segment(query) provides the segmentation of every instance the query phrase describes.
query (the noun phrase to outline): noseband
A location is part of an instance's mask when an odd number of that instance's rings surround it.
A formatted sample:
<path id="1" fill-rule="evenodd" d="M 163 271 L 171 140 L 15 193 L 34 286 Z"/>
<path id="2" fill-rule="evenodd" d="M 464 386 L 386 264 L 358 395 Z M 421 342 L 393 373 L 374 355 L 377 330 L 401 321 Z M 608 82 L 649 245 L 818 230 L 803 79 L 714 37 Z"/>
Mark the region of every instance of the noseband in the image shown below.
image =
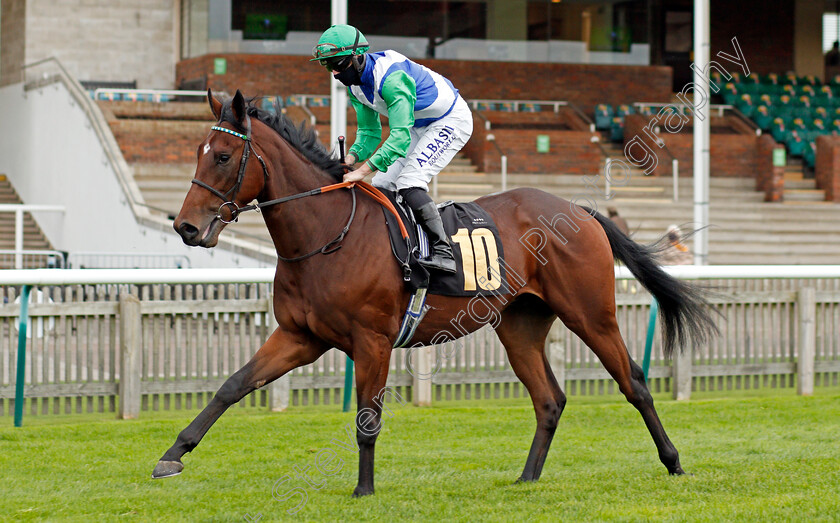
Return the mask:
<path id="1" fill-rule="evenodd" d="M 251 132 L 251 122 L 250 117 L 246 115 L 246 127 L 247 133 L 243 134 L 220 126 L 215 125 L 210 128 L 213 130 L 223 132 L 241 138 L 245 142 L 244 149 L 241 158 L 237 179 L 234 186 L 224 194 L 215 188 L 196 178 L 191 182 L 208 190 L 223 201 L 217 212 L 217 218 L 224 223 L 230 223 L 238 220 L 238 215 L 246 208 L 241 208 L 235 203 L 235 199 L 241 187 L 244 177 L 248 160 L 252 149 Z M 261 164 L 266 182 L 268 179 L 267 166 L 260 155 L 254 152 L 254 154 Z M 232 214 L 230 220 L 225 220 L 222 216 L 222 212 L 227 206 Z"/>

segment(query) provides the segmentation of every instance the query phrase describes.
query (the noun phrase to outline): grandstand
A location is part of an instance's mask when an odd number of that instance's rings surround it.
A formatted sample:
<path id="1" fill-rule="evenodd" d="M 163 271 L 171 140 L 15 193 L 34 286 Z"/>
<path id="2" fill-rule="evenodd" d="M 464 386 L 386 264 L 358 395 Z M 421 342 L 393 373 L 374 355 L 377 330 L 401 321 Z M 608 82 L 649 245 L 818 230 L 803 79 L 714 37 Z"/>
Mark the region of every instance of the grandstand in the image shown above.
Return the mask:
<path id="1" fill-rule="evenodd" d="M 26 215 L 24 246 L 29 250 L 93 251 L 142 249 L 190 257 L 192 266 L 230 264 L 272 264 L 272 249 L 258 213 L 245 214 L 222 235 L 223 242 L 213 255 L 184 248 L 170 227 L 194 172 L 195 150 L 211 123 L 206 101 L 195 98 L 206 90 L 260 96 L 263 107 L 281 107 L 292 120 L 314 126 L 324 144 L 330 147 L 330 77 L 304 57 L 318 33 L 317 8 L 306 6 L 307 20 L 290 20 L 285 32 L 253 38 L 239 27 L 254 3 L 184 1 L 172 24 L 149 39 L 150 20 L 164 20 L 173 10 L 167 2 L 147 2 L 141 16 L 130 3 L 116 2 L 110 14 L 83 6 L 78 14 L 99 22 L 101 40 L 112 42 L 117 58 L 86 52 L 61 9 L 18 12 L 4 2 L 0 107 L 5 113 L 0 168 L 14 202 L 67 205 L 65 218 Z M 528 4 L 527 13 L 486 11 L 477 5 L 442 7 L 462 14 L 445 39 L 426 39 L 424 23 L 408 24 L 390 4 L 369 15 L 381 34 L 366 34 L 374 45 L 393 47 L 451 79 L 474 110 L 474 134 L 467 147 L 439 177 L 433 189 L 437 201 L 472 199 L 507 187 L 536 186 L 566 198 L 592 192 L 599 207 L 614 204 L 629 221 L 638 241 L 651 242 L 672 223 L 692 225 L 692 110 L 678 94 L 692 71 L 668 48 L 668 28 L 656 15 L 627 22 L 645 41 L 598 43 L 598 24 L 609 24 L 608 16 L 590 19 L 595 32 L 588 36 L 564 22 L 558 35 L 539 25 L 560 13 L 577 16 L 589 9 L 587 1 L 554 7 L 555 15 Z M 829 263 L 837 259 L 840 242 L 831 229 L 814 223 L 836 223 L 840 209 L 840 79 L 813 59 L 813 41 L 791 19 L 818 21 L 819 13 L 790 0 L 762 19 L 762 34 L 744 30 L 745 21 L 712 9 L 712 49 L 729 49 L 731 36 L 737 35 L 751 66 L 750 75 L 728 62 L 712 70 L 711 81 L 720 88 L 707 107 L 711 128 L 711 205 L 710 258 L 711 263 Z M 626 183 L 611 183 L 612 199 L 604 198 L 603 170 L 624 160 L 631 148 L 650 152 L 648 164 L 636 163 Z M 663 110 L 686 120 L 675 132 L 662 119 Z M 138 28 L 108 25 L 113 17 L 138 19 Z M 47 52 L 57 52 L 60 72 L 41 63 Z M 90 196 L 111 220 L 89 216 Z M 348 110 L 348 144 L 354 141 L 355 114 Z M 55 51 L 46 33 L 68 44 L 67 50 Z M 68 136 L 86 140 L 75 157 Z M 621 6 L 612 6 L 615 21 L 626 18 Z M 751 0 L 744 12 L 763 10 L 762 4 Z M 105 225 L 132 232 L 112 237 Z M 12 241 L 5 226 L 1 251 Z M 6 29 L 16 23 L 29 30 L 19 33 Z M 17 131 L 19 121 L 28 131 L 29 141 Z M 587 183 L 583 177 L 601 177 L 596 184 Z M 128 51 L 145 48 L 143 57 Z M 69 168 L 76 180 L 61 175 Z"/>

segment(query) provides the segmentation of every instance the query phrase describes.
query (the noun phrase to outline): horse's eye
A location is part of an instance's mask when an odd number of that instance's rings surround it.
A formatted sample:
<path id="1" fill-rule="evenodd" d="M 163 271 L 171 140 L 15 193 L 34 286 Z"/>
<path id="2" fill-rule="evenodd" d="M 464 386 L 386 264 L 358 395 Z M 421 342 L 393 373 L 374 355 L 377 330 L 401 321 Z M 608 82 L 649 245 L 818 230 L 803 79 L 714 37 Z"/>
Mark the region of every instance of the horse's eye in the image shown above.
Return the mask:
<path id="1" fill-rule="evenodd" d="M 230 155 L 223 154 L 219 156 L 218 160 L 218 164 L 223 164 L 227 163 L 230 158 Z"/>

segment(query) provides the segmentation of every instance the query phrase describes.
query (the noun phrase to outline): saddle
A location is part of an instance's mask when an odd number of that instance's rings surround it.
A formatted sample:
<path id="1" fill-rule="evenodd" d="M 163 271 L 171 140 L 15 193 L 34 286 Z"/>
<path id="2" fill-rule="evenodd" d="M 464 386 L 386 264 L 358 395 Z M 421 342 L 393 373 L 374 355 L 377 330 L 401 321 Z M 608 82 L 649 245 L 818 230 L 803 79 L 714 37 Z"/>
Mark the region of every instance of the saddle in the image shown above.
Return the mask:
<path id="1" fill-rule="evenodd" d="M 477 204 L 448 201 L 438 205 L 444 227 L 452 245 L 457 267 L 456 273 L 429 271 L 419 263 L 419 259 L 429 255 L 430 245 L 426 233 L 414 218 L 413 212 L 400 195 L 395 192 L 379 189 L 391 201 L 408 234 L 407 239 L 402 237 L 400 226 L 395 215 L 385 210 L 385 219 L 388 227 L 392 251 L 402 269 L 406 286 L 412 291 L 426 287 L 429 293 L 437 295 L 469 297 L 484 294 L 496 295 L 509 293 L 506 275 L 503 248 L 496 225 L 489 214 Z"/>

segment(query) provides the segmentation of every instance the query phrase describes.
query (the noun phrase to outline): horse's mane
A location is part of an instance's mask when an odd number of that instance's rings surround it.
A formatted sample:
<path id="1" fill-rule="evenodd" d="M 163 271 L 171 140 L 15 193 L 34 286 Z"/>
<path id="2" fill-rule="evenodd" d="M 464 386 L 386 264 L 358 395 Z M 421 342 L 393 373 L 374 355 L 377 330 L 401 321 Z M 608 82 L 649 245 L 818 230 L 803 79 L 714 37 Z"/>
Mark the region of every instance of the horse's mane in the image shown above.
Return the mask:
<path id="1" fill-rule="evenodd" d="M 254 103 L 257 98 L 247 100 L 246 111 L 249 116 L 257 119 L 276 131 L 284 140 L 301 153 L 312 163 L 338 181 L 343 180 L 344 168 L 338 160 L 334 159 L 318 139 L 314 128 L 306 125 L 305 120 L 298 126 L 282 113 L 276 103 L 273 111 L 269 111 L 259 107 Z M 228 122 L 242 132 L 246 131 L 235 118 L 231 109 L 232 99 L 223 102 L 221 121 Z"/>

